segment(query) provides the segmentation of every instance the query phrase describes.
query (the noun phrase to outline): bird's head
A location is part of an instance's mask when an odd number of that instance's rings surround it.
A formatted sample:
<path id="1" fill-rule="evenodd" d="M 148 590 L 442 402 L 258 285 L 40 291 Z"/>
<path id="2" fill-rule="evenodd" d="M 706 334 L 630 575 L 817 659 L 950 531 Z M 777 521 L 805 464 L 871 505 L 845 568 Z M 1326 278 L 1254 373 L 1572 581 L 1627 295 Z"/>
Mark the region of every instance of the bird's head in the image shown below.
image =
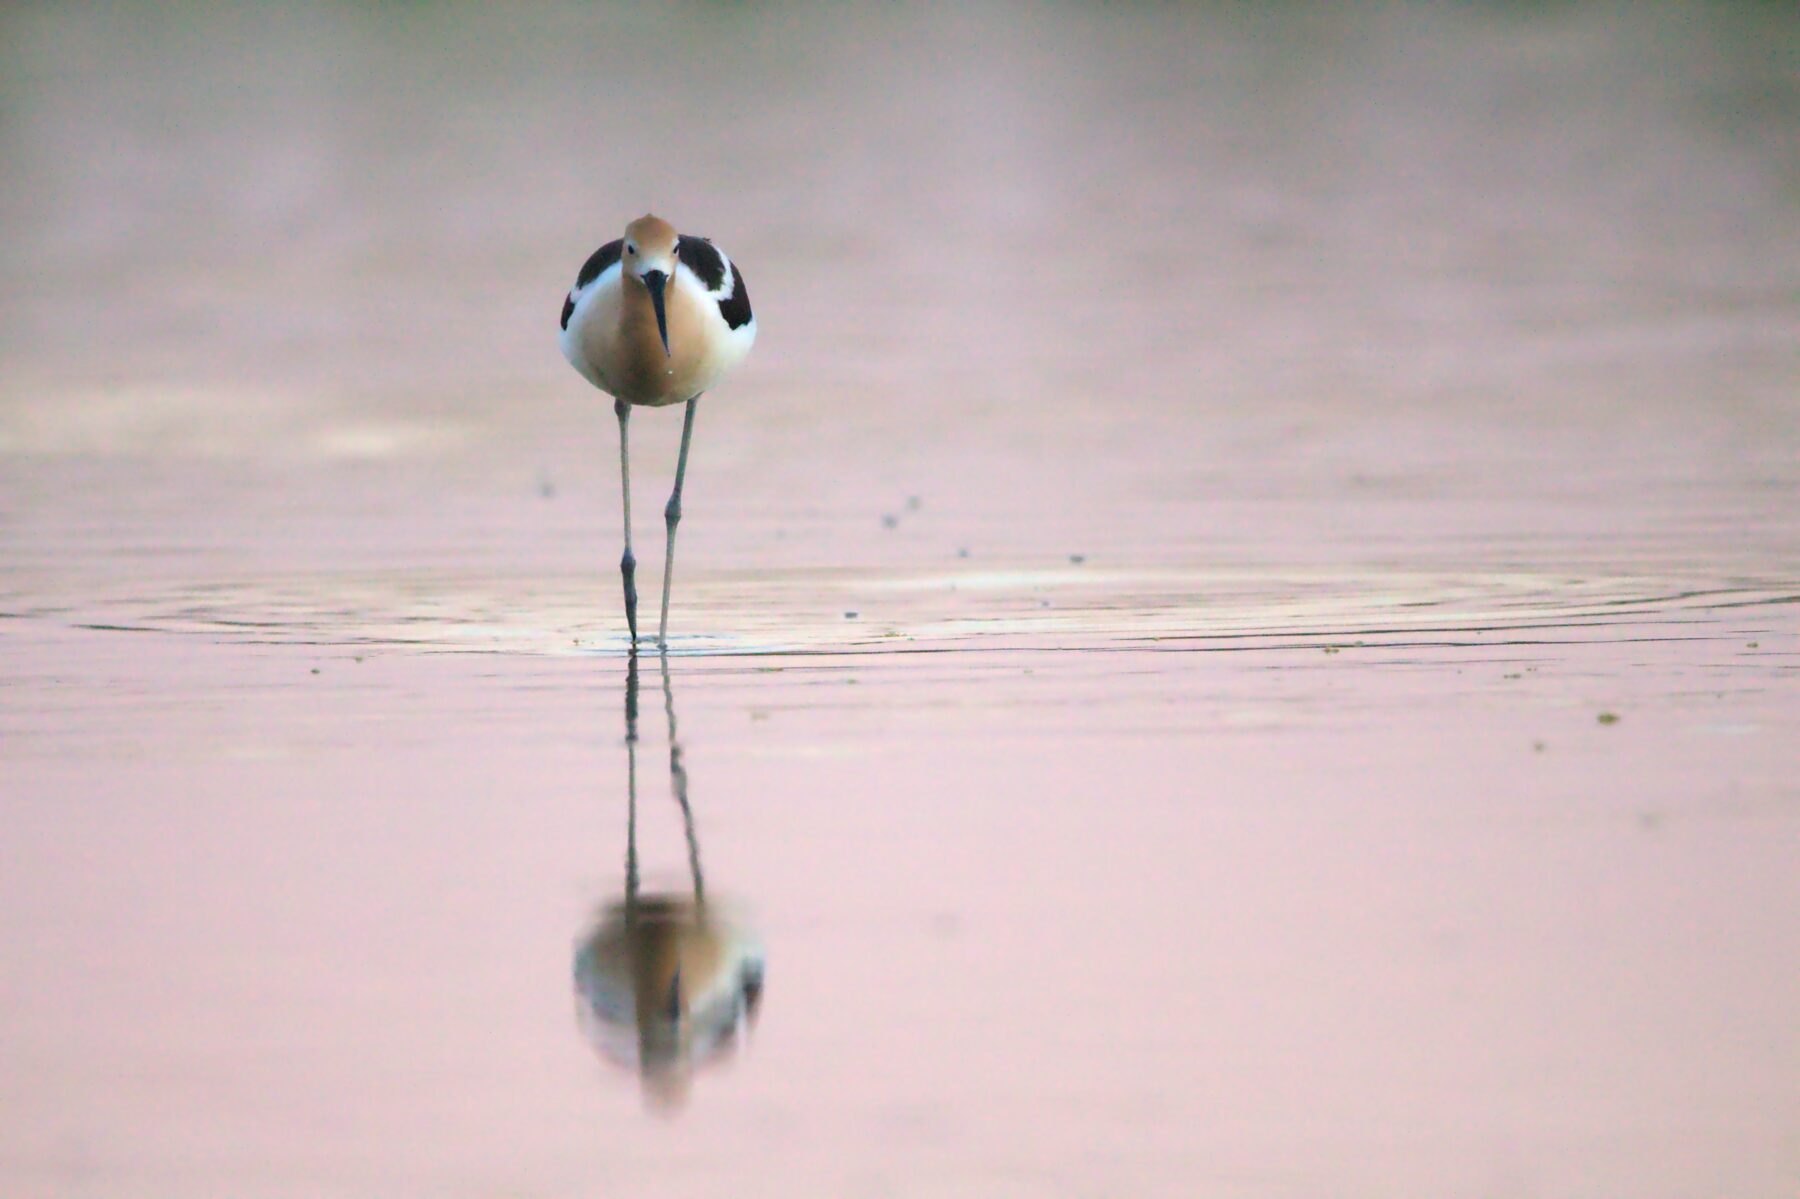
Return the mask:
<path id="1" fill-rule="evenodd" d="M 665 288 L 674 274 L 676 264 L 678 235 L 671 225 L 656 216 L 647 214 L 630 223 L 625 230 L 622 258 L 624 272 L 639 281 L 651 295 L 659 333 L 666 355 L 670 353 L 665 303 Z"/>

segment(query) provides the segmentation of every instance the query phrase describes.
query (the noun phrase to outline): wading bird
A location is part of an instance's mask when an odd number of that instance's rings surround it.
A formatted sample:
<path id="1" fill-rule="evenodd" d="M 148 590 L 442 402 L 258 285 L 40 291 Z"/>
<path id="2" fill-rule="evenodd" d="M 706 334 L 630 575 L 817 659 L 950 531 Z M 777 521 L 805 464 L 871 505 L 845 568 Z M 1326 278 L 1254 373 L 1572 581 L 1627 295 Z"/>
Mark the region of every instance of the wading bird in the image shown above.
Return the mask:
<path id="1" fill-rule="evenodd" d="M 621 567 L 627 621 L 633 648 L 638 642 L 634 556 L 632 550 L 628 429 L 631 406 L 686 405 L 675 483 L 665 511 L 667 538 L 658 643 L 665 646 L 676 529 L 681 516 L 681 497 L 698 398 L 746 356 L 756 337 L 756 325 L 742 275 L 728 257 L 704 237 L 678 235 L 672 225 L 651 214 L 629 223 L 623 237 L 600 247 L 584 264 L 562 307 L 560 344 L 565 357 L 586 380 L 614 397 L 619 426 L 625 545 Z"/>

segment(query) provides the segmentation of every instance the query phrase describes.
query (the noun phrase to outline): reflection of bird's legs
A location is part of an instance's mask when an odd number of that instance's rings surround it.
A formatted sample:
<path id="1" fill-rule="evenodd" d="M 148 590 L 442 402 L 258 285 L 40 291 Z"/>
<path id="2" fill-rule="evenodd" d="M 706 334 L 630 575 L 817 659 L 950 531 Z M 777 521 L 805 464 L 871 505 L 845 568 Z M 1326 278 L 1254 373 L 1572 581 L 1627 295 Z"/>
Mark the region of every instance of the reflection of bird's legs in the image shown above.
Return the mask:
<path id="1" fill-rule="evenodd" d="M 659 655 L 668 727 L 670 752 L 670 770 L 673 793 L 682 813 L 695 901 L 698 914 L 703 915 L 705 903 L 703 877 L 700 864 L 697 836 L 688 795 L 688 778 L 682 749 L 678 737 L 666 647 Z"/>
<path id="2" fill-rule="evenodd" d="M 637 788 L 637 728 L 639 689 L 637 653 L 633 650 L 629 655 L 625 697 L 625 737 L 628 759 L 628 839 L 626 865 L 625 919 L 628 930 L 635 926 L 637 915 L 639 880 L 635 831 Z"/>

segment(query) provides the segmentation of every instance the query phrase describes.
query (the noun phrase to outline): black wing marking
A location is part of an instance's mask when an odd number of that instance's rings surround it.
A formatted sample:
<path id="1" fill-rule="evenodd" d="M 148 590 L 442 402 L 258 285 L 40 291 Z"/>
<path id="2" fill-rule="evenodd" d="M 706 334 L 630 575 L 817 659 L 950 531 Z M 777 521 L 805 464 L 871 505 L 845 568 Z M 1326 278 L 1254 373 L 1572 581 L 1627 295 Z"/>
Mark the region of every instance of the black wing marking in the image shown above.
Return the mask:
<path id="1" fill-rule="evenodd" d="M 596 250 L 586 261 L 579 272 L 576 283 L 576 289 L 584 288 L 606 269 L 620 261 L 622 250 L 622 239 L 615 239 Z"/>
<path id="2" fill-rule="evenodd" d="M 575 290 L 583 289 L 609 267 L 620 261 L 622 248 L 622 239 L 615 239 L 596 250 L 585 262 L 578 273 Z M 561 328 L 566 329 L 575 307 L 575 302 L 572 294 L 564 299 L 561 317 Z"/>
<path id="3" fill-rule="evenodd" d="M 725 281 L 724 259 L 710 241 L 702 237 L 684 235 L 678 239 L 678 256 L 681 262 L 689 267 L 710 292 L 718 292 Z"/>
<path id="4" fill-rule="evenodd" d="M 720 312 L 730 328 L 737 329 L 749 323 L 752 318 L 752 310 L 745 283 L 742 276 L 735 263 L 731 263 L 732 285 L 731 293 L 720 302 Z"/>

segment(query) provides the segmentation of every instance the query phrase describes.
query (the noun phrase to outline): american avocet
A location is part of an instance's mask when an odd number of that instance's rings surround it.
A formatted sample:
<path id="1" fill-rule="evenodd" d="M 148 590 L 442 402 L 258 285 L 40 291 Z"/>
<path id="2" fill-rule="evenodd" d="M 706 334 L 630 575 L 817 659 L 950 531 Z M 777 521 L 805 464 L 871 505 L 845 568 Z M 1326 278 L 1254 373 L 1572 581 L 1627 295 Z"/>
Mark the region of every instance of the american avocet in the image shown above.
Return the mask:
<path id="1" fill-rule="evenodd" d="M 723 252 L 703 237 L 681 236 L 665 221 L 648 214 L 628 224 L 623 238 L 608 242 L 587 259 L 562 307 L 560 344 L 566 358 L 588 381 L 614 397 L 619 428 L 625 543 L 621 566 L 626 612 L 632 645 L 637 643 L 635 564 L 631 543 L 628 425 L 631 406 L 686 405 L 675 483 L 665 511 L 667 540 L 658 643 L 665 646 L 676 529 L 681 515 L 681 496 L 698 397 L 747 355 L 756 337 L 756 324 L 741 273 Z"/>

